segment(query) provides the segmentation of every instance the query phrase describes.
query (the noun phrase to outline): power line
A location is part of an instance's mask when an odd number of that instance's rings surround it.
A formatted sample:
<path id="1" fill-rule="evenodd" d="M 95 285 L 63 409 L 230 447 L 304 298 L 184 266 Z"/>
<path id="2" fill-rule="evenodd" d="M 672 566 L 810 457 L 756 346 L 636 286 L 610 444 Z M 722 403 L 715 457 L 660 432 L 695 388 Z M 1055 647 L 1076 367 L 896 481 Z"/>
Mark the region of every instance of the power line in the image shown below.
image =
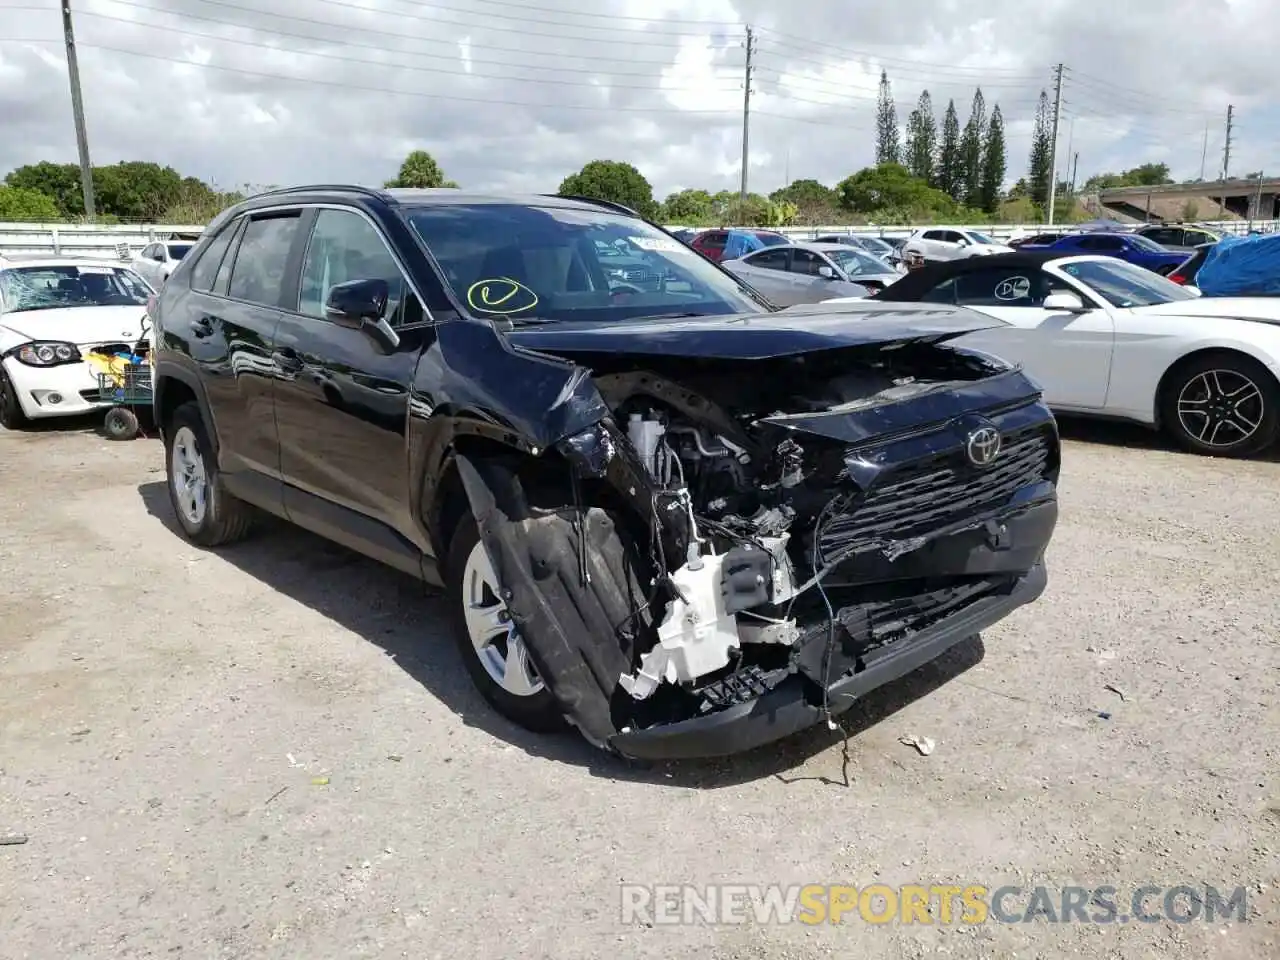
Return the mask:
<path id="1" fill-rule="evenodd" d="M 148 29 L 302 56 L 308 56 L 361 65 L 489 80 L 589 87 L 583 80 L 534 77 L 502 76 L 474 72 L 461 67 L 459 55 L 448 58 L 455 65 L 451 68 L 433 67 L 352 57 L 326 51 L 295 49 L 258 41 L 221 36 L 217 34 L 143 22 L 85 11 L 81 14 Z M 610 82 L 607 88 L 660 92 L 665 89 L 680 89 L 675 87 Z M 517 69 L 555 70 L 559 69 L 538 65 L 512 64 Z M 386 50 L 374 45 L 330 42 L 331 46 L 354 46 Z M 567 71 L 603 76 L 605 71 L 580 69 Z M 496 61 L 479 61 L 469 58 L 473 62 L 493 63 Z M 723 84 L 727 78 L 714 78 Z M 421 55 L 441 59 L 447 58 L 430 55 Z M 701 83 L 697 89 L 708 89 Z M 641 76 L 641 74 L 627 74 L 624 76 Z"/>
<path id="2" fill-rule="evenodd" d="M 389 51 L 386 44 L 359 43 L 346 37 L 339 39 L 283 31 L 275 27 L 268 27 L 173 10 L 157 8 L 130 0 L 105 0 L 108 2 L 154 13 L 238 28 L 259 33 L 307 40 L 319 43 L 344 45 L 388 52 L 398 52 L 417 57 L 441 59 L 457 62 L 458 39 L 436 37 L 344 24 L 279 13 L 267 14 L 276 18 L 323 28 L 361 33 L 397 40 L 409 40 L 450 47 L 454 51 L 448 55 L 398 50 Z M 482 49 L 502 53 L 517 53 L 535 56 L 618 64 L 618 55 L 609 56 L 497 46 L 485 43 Z M 552 67 L 535 64 L 517 64 L 523 68 L 591 72 L 599 72 L 582 68 Z M 671 60 L 629 59 L 631 65 L 671 66 Z M 145 25 L 140 21 L 94 13 L 90 15 L 134 25 Z M 250 9 L 233 4 L 222 3 L 218 0 L 202 0 L 242 11 Z M 485 60 L 487 64 L 501 65 L 508 61 Z M 651 72 L 614 75 L 651 76 Z"/>
<path id="3" fill-rule="evenodd" d="M 812 40 L 779 31 L 764 30 L 762 39 L 767 44 L 807 53 L 816 50 L 827 50 L 845 59 L 860 60 L 872 60 L 888 69 L 892 68 L 894 63 L 902 64 L 904 68 L 923 67 L 941 71 L 951 71 L 988 76 L 1003 74 L 1020 74 L 1027 77 L 1033 76 L 1019 69 L 1009 68 L 966 67 L 953 64 L 930 63 L 914 59 L 896 58 L 865 50 L 856 50 L 825 42 Z"/>

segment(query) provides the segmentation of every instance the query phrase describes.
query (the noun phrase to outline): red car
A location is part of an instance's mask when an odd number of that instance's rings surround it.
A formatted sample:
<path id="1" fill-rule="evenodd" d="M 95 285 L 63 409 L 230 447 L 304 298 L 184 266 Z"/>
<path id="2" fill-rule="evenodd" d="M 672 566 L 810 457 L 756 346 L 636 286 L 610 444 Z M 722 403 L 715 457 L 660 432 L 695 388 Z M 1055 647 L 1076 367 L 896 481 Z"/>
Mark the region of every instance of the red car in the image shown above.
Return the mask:
<path id="1" fill-rule="evenodd" d="M 691 247 L 710 259 L 717 261 L 737 258 L 765 247 L 791 243 L 787 236 L 774 231 L 742 229 L 709 229 L 699 234 L 689 243 Z"/>

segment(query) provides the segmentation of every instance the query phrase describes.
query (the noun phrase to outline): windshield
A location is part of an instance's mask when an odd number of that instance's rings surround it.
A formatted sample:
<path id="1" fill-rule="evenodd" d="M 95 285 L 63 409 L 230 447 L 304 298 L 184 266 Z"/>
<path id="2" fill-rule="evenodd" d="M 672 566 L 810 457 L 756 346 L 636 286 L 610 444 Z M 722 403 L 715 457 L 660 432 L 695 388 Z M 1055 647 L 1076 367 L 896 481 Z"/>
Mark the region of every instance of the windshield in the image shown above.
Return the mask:
<path id="1" fill-rule="evenodd" d="M 1064 264 L 1059 268 L 1067 275 L 1085 284 L 1114 307 L 1123 308 L 1148 306 L 1195 298 L 1195 294 L 1151 271 L 1119 260 L 1105 261 L 1088 261 Z"/>
<path id="2" fill-rule="evenodd" d="M 445 204 L 408 210 L 408 220 L 441 267 L 456 298 L 477 316 L 506 318 L 514 322 L 613 321 L 669 314 L 714 315 L 766 312 L 769 304 L 683 243 L 636 218 L 601 210 L 508 204 Z"/>
<path id="3" fill-rule="evenodd" d="M 80 307 L 145 305 L 152 291 L 138 276 L 128 269 L 118 267 L 60 264 L 45 266 L 13 267 L 0 272 L 0 312 L 16 312 Z"/>
<path id="4" fill-rule="evenodd" d="M 996 241 L 989 237 L 983 234 L 971 231 L 968 231 L 966 235 L 977 244 L 984 245 L 996 245 Z"/>
<path id="5" fill-rule="evenodd" d="M 193 244 L 170 244 L 166 246 L 170 258 L 175 261 L 182 260 L 192 248 Z"/>
<path id="6" fill-rule="evenodd" d="M 894 251 L 894 247 L 885 241 L 875 237 L 857 237 L 855 242 L 874 253 L 881 256 L 891 255 Z"/>
<path id="7" fill-rule="evenodd" d="M 762 232 L 753 234 L 761 244 L 766 247 L 790 244 L 789 239 L 784 235 Z"/>
<path id="8" fill-rule="evenodd" d="M 1166 248 L 1145 236 L 1135 234 L 1131 236 L 1134 243 L 1142 249 L 1151 252 L 1168 252 Z"/>
<path id="9" fill-rule="evenodd" d="M 873 275 L 894 272 L 888 265 L 869 254 L 852 248 L 828 249 L 823 252 L 847 274 L 852 276 L 861 275 Z"/>

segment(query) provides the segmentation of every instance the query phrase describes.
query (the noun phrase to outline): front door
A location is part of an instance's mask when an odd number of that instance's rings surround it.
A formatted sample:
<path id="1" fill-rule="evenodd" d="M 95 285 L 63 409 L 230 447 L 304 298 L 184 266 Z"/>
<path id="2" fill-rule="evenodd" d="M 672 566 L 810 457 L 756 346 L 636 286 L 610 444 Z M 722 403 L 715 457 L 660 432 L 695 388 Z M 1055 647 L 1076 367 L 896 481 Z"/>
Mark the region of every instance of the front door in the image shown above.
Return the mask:
<path id="1" fill-rule="evenodd" d="M 956 276 L 954 301 L 1006 322 L 1009 326 L 966 335 L 955 342 L 959 345 L 978 349 L 1018 364 L 1043 388 L 1045 401 L 1052 407 L 1091 410 L 1105 406 L 1114 352 L 1114 322 L 1110 312 L 1064 280 L 1038 269 L 1001 267 L 974 271 Z M 1046 309 L 1043 305 L 1048 294 L 1069 292 L 1078 295 L 1089 309 L 1080 313 Z"/>
<path id="2" fill-rule="evenodd" d="M 396 566 L 404 566 L 403 537 L 414 538 L 416 529 L 409 512 L 410 497 L 407 434 L 409 390 L 420 352 L 434 337 L 418 299 L 375 224 L 353 209 L 325 208 L 317 210 L 302 263 L 296 308 L 284 312 L 276 329 L 273 359 L 281 371 L 277 378 L 275 401 L 286 508 L 292 521 L 354 546 Z M 391 288 L 386 317 L 401 339 L 397 347 L 389 350 L 375 342 L 366 331 L 327 318 L 325 308 L 328 292 L 339 283 L 371 279 L 384 279 Z"/>

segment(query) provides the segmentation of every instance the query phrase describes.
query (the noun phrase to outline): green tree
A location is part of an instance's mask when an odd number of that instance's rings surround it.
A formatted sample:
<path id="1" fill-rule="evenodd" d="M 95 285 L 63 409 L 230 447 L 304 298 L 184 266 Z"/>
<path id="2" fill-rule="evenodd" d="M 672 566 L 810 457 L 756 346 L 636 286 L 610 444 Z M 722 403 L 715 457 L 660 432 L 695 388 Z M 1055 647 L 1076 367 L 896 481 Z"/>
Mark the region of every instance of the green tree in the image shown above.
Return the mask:
<path id="1" fill-rule="evenodd" d="M 662 216 L 666 222 L 693 225 L 701 225 L 713 220 L 711 195 L 704 189 L 686 189 L 669 195 L 663 205 Z"/>
<path id="2" fill-rule="evenodd" d="M 1007 154 L 1002 113 L 998 104 L 994 107 L 988 126 L 985 146 L 983 152 L 979 194 L 980 205 L 985 212 L 995 215 L 998 211 L 1002 195 L 1002 187 L 1007 167 Z"/>
<path id="3" fill-rule="evenodd" d="M 975 207 L 980 206 L 981 197 L 983 162 L 983 153 L 987 132 L 987 123 L 985 99 L 979 87 L 975 92 L 972 102 L 970 115 L 961 138 L 960 149 L 963 174 L 961 195 L 957 199 L 966 204 Z"/>
<path id="4" fill-rule="evenodd" d="M 914 177 L 926 180 L 934 186 L 935 164 L 935 157 L 937 150 L 937 127 L 933 112 L 931 97 L 928 91 L 924 90 L 920 95 L 916 107 L 908 117 L 905 164 Z"/>
<path id="5" fill-rule="evenodd" d="M 960 132 L 954 100 L 949 100 L 944 117 L 933 186 L 958 201 L 962 195 L 964 175 L 960 145 Z"/>
<path id="6" fill-rule="evenodd" d="M 607 160 L 595 160 L 586 164 L 580 171 L 564 178 L 557 193 L 562 196 L 581 196 L 605 200 L 624 205 L 647 217 L 654 217 L 658 211 L 652 195 L 652 187 L 638 169 L 629 163 Z"/>
<path id="7" fill-rule="evenodd" d="M 58 164 L 47 161 L 20 167 L 9 173 L 5 179 L 6 186 L 38 192 L 53 199 L 62 218 L 78 217 L 85 213 L 80 171 L 78 164 Z"/>
<path id="8" fill-rule="evenodd" d="M 57 203 L 52 197 L 38 191 L 22 187 L 0 185 L 0 221 L 33 222 L 46 222 L 64 219 Z"/>
<path id="9" fill-rule="evenodd" d="M 879 86 L 877 109 L 877 131 L 876 164 L 898 164 L 901 158 L 900 138 L 896 112 L 890 81 L 887 76 L 887 71 L 882 70 Z"/>
<path id="10" fill-rule="evenodd" d="M 440 166 L 431 154 L 424 150 L 414 150 L 406 156 L 399 169 L 397 177 L 384 183 L 387 188 L 411 188 L 418 189 L 441 188 L 458 188 L 457 182 L 446 179 Z"/>
<path id="11" fill-rule="evenodd" d="M 842 207 L 855 213 L 890 215 L 893 219 L 951 213 L 956 206 L 950 197 L 940 191 L 930 187 L 926 181 L 913 177 L 906 168 L 898 164 L 881 164 L 861 170 L 842 181 L 836 189 Z"/>
<path id="12" fill-rule="evenodd" d="M 145 161 L 127 161 L 107 166 L 95 167 L 93 173 L 97 212 L 103 215 L 117 217 L 124 220 L 157 220 L 181 199 L 183 188 L 183 177 L 171 167 Z"/>
<path id="13" fill-rule="evenodd" d="M 769 195 L 769 199 L 778 202 L 790 202 L 802 206 L 808 204 L 832 204 L 835 200 L 835 192 L 824 184 L 812 179 L 801 179 L 792 182 L 785 187 L 776 190 Z"/>
<path id="14" fill-rule="evenodd" d="M 1046 91 L 1040 92 L 1033 130 L 1028 175 L 1027 179 L 1031 198 L 1036 204 L 1043 206 L 1047 204 L 1051 174 L 1052 127 L 1049 100 Z"/>

